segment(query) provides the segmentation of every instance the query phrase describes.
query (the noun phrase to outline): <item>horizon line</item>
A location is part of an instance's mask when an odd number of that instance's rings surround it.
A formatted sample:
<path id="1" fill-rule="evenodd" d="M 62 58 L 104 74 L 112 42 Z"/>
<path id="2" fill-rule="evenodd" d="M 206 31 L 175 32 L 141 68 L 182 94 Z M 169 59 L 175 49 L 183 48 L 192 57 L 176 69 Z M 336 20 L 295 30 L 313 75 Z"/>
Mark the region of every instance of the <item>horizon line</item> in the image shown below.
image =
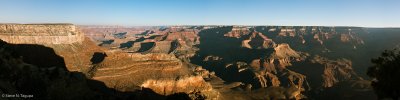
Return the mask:
<path id="1" fill-rule="evenodd" d="M 75 23 L 57 22 L 49 22 L 51 23 L 46 22 L 44 23 L 0 23 L 1 24 L 71 24 L 79 26 L 114 26 L 131 27 L 143 27 L 160 26 L 292 26 L 296 27 L 301 26 L 309 26 L 330 27 L 354 27 L 371 28 L 400 28 L 400 26 L 365 26 L 347 25 L 286 25 L 268 24 L 257 24 L 252 25 L 248 24 L 176 24 L 156 25 L 131 25 L 113 24 L 79 24 Z"/>

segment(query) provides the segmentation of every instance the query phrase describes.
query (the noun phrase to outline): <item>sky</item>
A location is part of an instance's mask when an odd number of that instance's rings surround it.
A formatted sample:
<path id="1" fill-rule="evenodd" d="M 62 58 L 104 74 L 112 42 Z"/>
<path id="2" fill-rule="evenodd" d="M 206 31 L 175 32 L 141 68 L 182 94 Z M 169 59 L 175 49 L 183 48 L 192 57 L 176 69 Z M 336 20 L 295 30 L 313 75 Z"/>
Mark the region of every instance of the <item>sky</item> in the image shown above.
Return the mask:
<path id="1" fill-rule="evenodd" d="M 135 26 L 176 25 L 274 25 L 297 26 L 351 26 L 374 27 L 400 27 L 400 0 L 2 0 L 0 3 L 0 23 L 71 23 L 81 25 L 112 25 Z"/>

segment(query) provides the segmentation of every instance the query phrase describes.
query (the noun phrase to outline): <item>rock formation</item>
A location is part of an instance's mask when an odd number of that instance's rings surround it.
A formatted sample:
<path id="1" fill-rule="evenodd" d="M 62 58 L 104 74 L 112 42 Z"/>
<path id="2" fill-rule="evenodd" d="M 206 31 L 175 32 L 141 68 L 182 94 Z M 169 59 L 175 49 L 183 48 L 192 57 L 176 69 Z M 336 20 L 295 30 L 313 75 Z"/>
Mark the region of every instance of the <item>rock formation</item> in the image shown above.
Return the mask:
<path id="1" fill-rule="evenodd" d="M 322 57 L 321 57 L 317 55 L 312 60 L 311 59 L 312 63 L 316 63 L 324 65 L 324 69 L 322 77 L 324 81 L 323 80 L 322 86 L 325 87 L 331 87 L 335 84 L 341 81 L 350 80 L 362 80 L 362 78 L 357 75 L 354 71 L 352 67 L 352 63 L 350 60 L 346 59 L 329 60 L 329 59 Z"/>
<path id="2" fill-rule="evenodd" d="M 263 49 L 274 48 L 276 46 L 275 42 L 270 39 L 262 34 L 263 33 L 257 32 L 252 32 L 249 38 L 245 40 L 243 40 L 242 45 L 242 47 L 245 47 L 250 49 L 254 48 L 259 49 Z"/>
<path id="3" fill-rule="evenodd" d="M 246 27 L 233 27 L 231 31 L 223 35 L 227 37 L 232 37 L 237 38 L 242 40 L 241 48 L 242 47 L 243 47 L 251 49 L 263 49 L 274 48 L 276 45 L 274 41 L 261 33 L 262 32 L 258 32 L 253 29 L 250 32 L 250 29 Z"/>
<path id="4" fill-rule="evenodd" d="M 289 63 L 293 60 L 300 61 L 300 60 L 304 60 L 305 55 L 301 55 L 297 52 L 291 49 L 289 45 L 287 44 L 279 44 L 278 46 L 274 48 L 274 51 L 268 59 L 270 60 L 269 63 L 274 63 L 275 60 L 278 60 L 280 68 L 285 68 L 287 66 L 291 66 L 291 63 Z"/>
<path id="5" fill-rule="evenodd" d="M 296 30 L 295 29 L 287 28 L 281 28 L 279 35 L 280 36 L 290 36 L 292 37 L 296 36 Z"/>
<path id="6" fill-rule="evenodd" d="M 0 39 L 9 43 L 20 44 L 70 44 L 78 42 L 82 42 L 84 38 L 84 34 L 77 29 L 75 25 L 69 24 L 0 24 Z"/>
<path id="7" fill-rule="evenodd" d="M 208 55 L 210 56 L 206 56 L 203 60 L 204 61 L 218 61 L 224 59 L 218 56 Z"/>
<path id="8" fill-rule="evenodd" d="M 199 76 L 195 76 L 191 77 L 183 77 L 179 79 L 163 79 L 151 80 L 147 80 L 140 86 L 144 88 L 149 88 L 153 89 L 157 93 L 165 95 L 169 95 L 171 94 L 183 92 L 184 93 L 193 93 L 198 91 L 195 90 L 199 90 L 198 92 L 199 92 L 203 93 L 212 92 L 212 86 L 208 83 L 203 80 L 203 77 Z"/>
<path id="9" fill-rule="evenodd" d="M 241 38 L 243 36 L 250 34 L 250 32 L 249 28 L 245 27 L 235 26 L 232 28 L 232 31 L 226 34 L 223 35 L 227 37 Z"/>
<path id="10" fill-rule="evenodd" d="M 301 94 L 300 93 L 300 92 L 305 90 L 304 88 L 305 86 L 309 87 L 307 82 L 306 80 L 306 76 L 302 74 L 293 71 L 286 68 L 288 66 L 292 66 L 291 62 L 304 61 L 307 56 L 291 49 L 288 44 L 280 44 L 274 48 L 274 52 L 268 57 L 267 57 L 260 59 L 255 59 L 250 62 L 250 64 L 245 63 L 247 62 L 242 62 L 230 63 L 224 66 L 227 68 L 228 67 L 233 67 L 231 66 L 237 67 L 239 73 L 244 71 L 245 70 L 250 70 L 254 75 L 254 79 L 258 81 L 258 84 L 252 84 L 255 85 L 259 85 L 263 88 L 272 87 L 286 86 L 287 85 L 295 87 L 298 89 L 298 94 L 295 95 Z M 275 62 L 280 62 L 278 63 Z M 287 81 L 286 83 L 284 82 Z"/>

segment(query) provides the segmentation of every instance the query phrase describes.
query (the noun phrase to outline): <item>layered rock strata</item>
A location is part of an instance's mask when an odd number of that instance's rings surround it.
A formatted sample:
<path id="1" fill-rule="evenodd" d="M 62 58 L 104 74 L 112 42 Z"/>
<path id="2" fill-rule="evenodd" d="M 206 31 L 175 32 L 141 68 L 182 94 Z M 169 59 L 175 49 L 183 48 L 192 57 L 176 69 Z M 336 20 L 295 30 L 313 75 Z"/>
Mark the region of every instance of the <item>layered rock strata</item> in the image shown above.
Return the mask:
<path id="1" fill-rule="evenodd" d="M 84 38 L 84 34 L 77 29 L 75 25 L 69 24 L 1 24 L 0 27 L 0 39 L 1 39 L 6 42 L 16 44 L 70 44 L 78 42 L 82 42 Z"/>

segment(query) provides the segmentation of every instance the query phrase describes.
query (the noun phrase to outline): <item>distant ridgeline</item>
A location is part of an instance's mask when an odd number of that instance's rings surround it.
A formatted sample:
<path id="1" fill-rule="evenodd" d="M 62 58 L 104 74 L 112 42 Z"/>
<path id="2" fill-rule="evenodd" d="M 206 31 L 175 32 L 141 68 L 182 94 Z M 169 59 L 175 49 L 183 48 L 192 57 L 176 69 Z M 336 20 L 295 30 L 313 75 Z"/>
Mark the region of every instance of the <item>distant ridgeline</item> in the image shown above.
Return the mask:
<path id="1" fill-rule="evenodd" d="M 77 42 L 82 42 L 84 38 L 84 34 L 77 29 L 73 24 L 0 24 L 0 39 L 6 42 L 16 44 L 71 44 Z"/>

